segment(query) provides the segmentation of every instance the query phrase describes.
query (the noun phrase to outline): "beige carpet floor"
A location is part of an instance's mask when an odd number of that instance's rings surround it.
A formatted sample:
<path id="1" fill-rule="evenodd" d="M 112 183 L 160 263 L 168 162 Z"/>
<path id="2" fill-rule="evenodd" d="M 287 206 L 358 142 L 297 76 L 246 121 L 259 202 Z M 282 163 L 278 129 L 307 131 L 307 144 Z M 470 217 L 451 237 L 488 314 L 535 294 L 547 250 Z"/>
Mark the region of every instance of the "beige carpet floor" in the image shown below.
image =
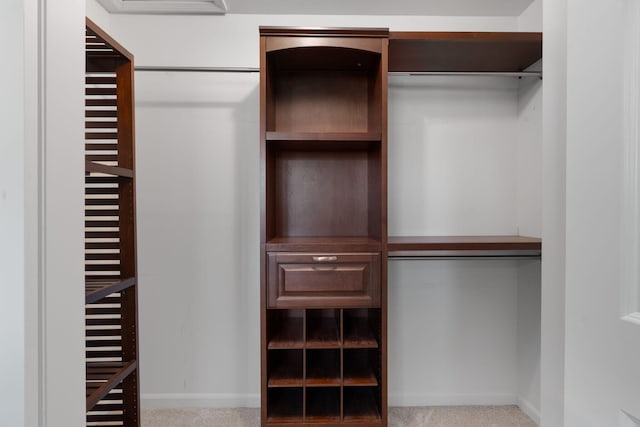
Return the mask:
<path id="1" fill-rule="evenodd" d="M 389 427 L 536 427 L 535 423 L 516 406 L 466 406 L 464 407 L 428 407 L 406 408 L 389 408 Z M 142 427 L 259 427 L 259 409 L 234 408 L 232 409 L 150 409 L 142 411 Z"/>

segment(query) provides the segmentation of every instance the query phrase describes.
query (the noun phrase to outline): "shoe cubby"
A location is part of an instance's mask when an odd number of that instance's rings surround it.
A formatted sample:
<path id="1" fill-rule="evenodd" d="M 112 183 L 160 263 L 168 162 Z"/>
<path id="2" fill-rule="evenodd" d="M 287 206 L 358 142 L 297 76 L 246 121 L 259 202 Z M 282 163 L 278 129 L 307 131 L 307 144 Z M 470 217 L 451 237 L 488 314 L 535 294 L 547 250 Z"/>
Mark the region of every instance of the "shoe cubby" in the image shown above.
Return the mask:
<path id="1" fill-rule="evenodd" d="M 306 325 L 306 337 L 305 346 L 308 348 L 336 348 L 340 347 L 340 310 L 336 309 L 320 309 L 316 310 L 307 310 Z"/>
<path id="2" fill-rule="evenodd" d="M 380 391 L 379 387 L 344 387 L 343 410 L 343 420 L 346 422 L 377 422 L 380 418 Z"/>
<path id="3" fill-rule="evenodd" d="M 353 422 L 379 420 L 381 411 L 381 343 L 380 308 L 365 309 L 355 308 L 340 309 L 330 308 L 326 309 L 280 309 L 268 310 L 268 324 L 267 380 L 269 413 L 268 418 L 270 422 L 321 423 L 343 422 L 350 418 Z M 279 409 L 278 403 L 282 399 L 293 399 L 293 407 Z M 362 398 L 368 399 L 363 406 L 354 401 Z M 347 396 L 353 401 L 348 403 Z"/>
<path id="4" fill-rule="evenodd" d="M 304 347 L 304 310 L 269 310 L 268 329 L 267 338 L 269 350 L 276 349 L 292 349 Z"/>
<path id="5" fill-rule="evenodd" d="M 268 409 L 267 414 L 268 421 L 274 423 L 292 423 L 297 422 L 303 418 L 303 388 L 295 387 L 289 387 L 287 388 L 269 388 L 267 394 Z"/>
<path id="6" fill-rule="evenodd" d="M 269 355 L 269 370 L 270 374 L 268 380 L 268 385 L 270 388 L 281 387 L 293 387 L 297 386 L 301 387 L 303 384 L 303 350 L 270 350 Z"/>
<path id="7" fill-rule="evenodd" d="M 378 371 L 379 361 L 378 349 L 344 349 L 343 352 L 343 384 L 346 386 L 378 386 L 380 376 Z"/>
<path id="8" fill-rule="evenodd" d="M 312 422 L 339 422 L 341 417 L 340 411 L 341 409 L 341 391 L 340 387 L 320 387 L 316 388 L 308 388 L 306 391 L 306 406 L 305 421 Z"/>

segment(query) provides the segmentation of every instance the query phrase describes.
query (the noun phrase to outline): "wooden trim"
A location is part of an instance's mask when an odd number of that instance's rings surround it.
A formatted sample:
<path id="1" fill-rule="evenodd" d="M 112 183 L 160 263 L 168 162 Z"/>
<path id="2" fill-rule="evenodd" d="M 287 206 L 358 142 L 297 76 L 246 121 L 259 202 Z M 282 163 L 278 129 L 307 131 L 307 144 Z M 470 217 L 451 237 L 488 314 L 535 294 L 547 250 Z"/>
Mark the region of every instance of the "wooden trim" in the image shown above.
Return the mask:
<path id="1" fill-rule="evenodd" d="M 112 48 L 130 61 L 133 61 L 133 54 L 126 49 L 119 43 L 90 19 L 86 17 L 86 27 L 95 35 L 101 39 Z"/>
<path id="2" fill-rule="evenodd" d="M 348 37 L 387 37 L 390 35 L 388 28 L 362 28 L 340 27 L 285 27 L 259 26 L 260 35 L 277 36 L 325 36 Z"/>

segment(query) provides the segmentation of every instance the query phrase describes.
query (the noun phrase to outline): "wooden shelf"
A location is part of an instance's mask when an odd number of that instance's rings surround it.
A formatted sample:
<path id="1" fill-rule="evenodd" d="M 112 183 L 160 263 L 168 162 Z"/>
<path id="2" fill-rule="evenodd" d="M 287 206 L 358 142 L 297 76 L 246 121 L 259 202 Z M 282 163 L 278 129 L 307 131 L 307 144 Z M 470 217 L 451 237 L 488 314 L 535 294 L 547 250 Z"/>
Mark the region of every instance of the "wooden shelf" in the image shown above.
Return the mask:
<path id="1" fill-rule="evenodd" d="M 378 348 L 378 343 L 369 325 L 368 320 L 363 318 L 351 319 L 346 319 L 345 317 L 344 326 L 343 348 Z"/>
<path id="2" fill-rule="evenodd" d="M 540 238 L 513 235 L 509 236 L 413 236 L 389 237 L 388 244 L 389 257 L 401 257 L 422 256 L 427 257 L 450 256 L 487 257 L 496 256 L 540 256 L 542 245 Z"/>
<path id="3" fill-rule="evenodd" d="M 378 386 L 378 380 L 375 374 L 373 367 L 378 365 L 379 357 L 376 350 L 362 349 L 352 349 L 344 351 L 343 356 L 344 361 L 343 372 L 343 384 L 346 386 Z"/>
<path id="4" fill-rule="evenodd" d="M 266 134 L 266 141 L 299 141 L 303 142 L 312 141 L 340 141 L 344 142 L 351 141 L 381 141 L 381 132 L 282 132 L 268 131 Z"/>
<path id="5" fill-rule="evenodd" d="M 128 278 L 123 280 L 114 281 L 92 280 L 86 281 L 85 286 L 85 304 L 89 304 L 94 303 L 109 295 L 121 291 L 134 285 L 136 282 L 135 278 Z"/>
<path id="6" fill-rule="evenodd" d="M 304 347 L 302 318 L 294 321 L 282 322 L 282 324 L 276 331 L 269 341 L 268 345 L 268 349 L 301 349 Z"/>
<path id="7" fill-rule="evenodd" d="M 137 360 L 126 362 L 93 362 L 87 363 L 86 372 L 86 407 L 88 411 L 92 408 L 137 368 Z"/>
<path id="8" fill-rule="evenodd" d="M 313 387 L 340 386 L 341 382 L 340 371 L 340 358 L 338 350 L 311 350 L 307 352 L 305 385 L 308 387 Z"/>
<path id="9" fill-rule="evenodd" d="M 521 72 L 542 58 L 542 34 L 521 32 L 390 32 L 389 43 L 389 72 Z"/>
<path id="10" fill-rule="evenodd" d="M 126 168 L 105 165 L 91 161 L 85 161 L 85 174 L 98 173 L 112 175 L 125 178 L 133 178 L 133 170 Z"/>
<path id="11" fill-rule="evenodd" d="M 288 251 L 297 252 L 313 251 L 314 252 L 336 251 L 357 252 L 376 252 L 381 250 L 382 246 L 381 241 L 366 237 L 343 237 L 338 236 L 334 237 L 275 237 L 266 242 L 266 250 L 276 252 Z"/>
<path id="12" fill-rule="evenodd" d="M 336 310 L 309 310 L 307 313 L 307 330 L 305 348 L 340 348 L 339 312 Z"/>
<path id="13" fill-rule="evenodd" d="M 370 367 L 365 365 L 366 366 L 356 366 L 351 368 L 348 373 L 345 371 L 343 382 L 344 386 L 377 386 L 378 382 L 374 374 L 371 370 Z"/>

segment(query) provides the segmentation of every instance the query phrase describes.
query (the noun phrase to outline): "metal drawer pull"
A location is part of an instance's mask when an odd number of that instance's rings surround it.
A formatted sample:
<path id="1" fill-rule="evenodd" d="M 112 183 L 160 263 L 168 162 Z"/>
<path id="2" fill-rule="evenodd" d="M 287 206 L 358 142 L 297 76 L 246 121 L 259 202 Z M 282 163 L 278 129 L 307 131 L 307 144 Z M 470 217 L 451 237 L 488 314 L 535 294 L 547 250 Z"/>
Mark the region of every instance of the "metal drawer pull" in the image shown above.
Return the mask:
<path id="1" fill-rule="evenodd" d="M 324 262 L 337 261 L 337 256 L 313 256 L 313 260 L 317 262 Z"/>

